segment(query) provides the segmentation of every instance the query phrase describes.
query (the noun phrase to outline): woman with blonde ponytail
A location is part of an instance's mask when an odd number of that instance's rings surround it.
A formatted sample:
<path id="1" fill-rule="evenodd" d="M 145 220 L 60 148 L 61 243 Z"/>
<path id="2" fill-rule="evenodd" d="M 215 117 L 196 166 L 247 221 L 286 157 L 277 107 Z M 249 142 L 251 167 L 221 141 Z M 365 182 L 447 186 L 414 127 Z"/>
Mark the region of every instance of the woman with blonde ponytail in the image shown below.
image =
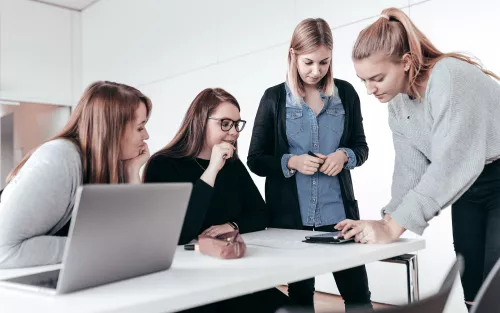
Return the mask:
<path id="1" fill-rule="evenodd" d="M 385 243 L 395 241 L 406 229 L 421 235 L 428 225 L 428 221 L 448 206 L 452 205 L 452 220 L 455 252 L 464 256 L 466 267 L 462 279 L 466 305 L 470 307 L 484 279 L 500 256 L 500 170 L 500 100 L 500 86 L 496 80 L 500 78 L 469 57 L 458 53 L 444 53 L 438 50 L 401 10 L 392 8 L 383 11 L 380 18 L 360 33 L 354 46 L 352 56 L 356 72 L 365 85 L 369 94 L 373 94 L 381 103 L 389 103 L 389 124 L 393 133 L 395 158 L 391 201 L 382 209 L 383 221 L 360 221 L 346 220 L 338 224 L 336 228 L 344 230 L 346 238 L 354 237 L 358 243 Z"/>
<path id="2" fill-rule="evenodd" d="M 15 268 L 61 263 L 78 186 L 85 184 L 141 183 L 139 171 L 149 158 L 148 145 L 143 141 L 149 138 L 145 126 L 152 108 L 151 101 L 137 89 L 118 83 L 101 81 L 91 84 L 85 91 L 66 125 L 61 132 L 28 154 L 13 171 L 9 176 L 6 187 L 1 195 L 0 208 L 0 268 Z"/>

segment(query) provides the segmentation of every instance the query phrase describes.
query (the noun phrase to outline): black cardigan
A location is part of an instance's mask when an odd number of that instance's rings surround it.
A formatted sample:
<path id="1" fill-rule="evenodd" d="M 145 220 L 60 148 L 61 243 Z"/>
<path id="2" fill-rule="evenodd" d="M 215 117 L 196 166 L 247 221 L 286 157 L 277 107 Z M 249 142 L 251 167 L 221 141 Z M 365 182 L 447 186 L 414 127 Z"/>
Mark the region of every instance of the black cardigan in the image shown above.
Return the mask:
<path id="1" fill-rule="evenodd" d="M 286 134 L 286 93 L 285 84 L 283 83 L 266 90 L 261 100 L 256 116 L 247 160 L 247 164 L 251 171 L 260 176 L 266 177 L 265 188 L 266 201 L 270 212 L 270 227 L 298 229 L 303 228 L 300 212 L 295 176 L 285 178 L 281 166 L 281 159 L 283 155 L 289 153 L 289 147 Z M 354 88 L 346 81 L 335 79 L 335 84 L 338 89 L 341 100 L 345 110 L 345 119 L 344 130 L 339 146 L 349 148 L 355 153 L 357 162 L 356 166 L 362 165 L 367 159 L 369 150 L 367 145 L 362 122 L 362 117 L 359 98 Z M 346 216 L 350 219 L 359 219 L 359 210 L 354 195 L 350 171 L 344 169 L 338 174 Z"/>

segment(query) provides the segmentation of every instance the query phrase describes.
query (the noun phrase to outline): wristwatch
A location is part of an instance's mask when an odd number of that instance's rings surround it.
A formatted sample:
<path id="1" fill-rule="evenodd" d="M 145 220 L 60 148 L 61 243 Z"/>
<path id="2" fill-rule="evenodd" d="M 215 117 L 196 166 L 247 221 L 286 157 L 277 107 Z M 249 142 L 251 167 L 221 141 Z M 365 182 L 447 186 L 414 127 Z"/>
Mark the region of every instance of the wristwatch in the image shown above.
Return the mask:
<path id="1" fill-rule="evenodd" d="M 228 224 L 232 227 L 233 227 L 234 230 L 238 230 L 239 228 L 239 226 L 234 222 L 228 222 Z"/>

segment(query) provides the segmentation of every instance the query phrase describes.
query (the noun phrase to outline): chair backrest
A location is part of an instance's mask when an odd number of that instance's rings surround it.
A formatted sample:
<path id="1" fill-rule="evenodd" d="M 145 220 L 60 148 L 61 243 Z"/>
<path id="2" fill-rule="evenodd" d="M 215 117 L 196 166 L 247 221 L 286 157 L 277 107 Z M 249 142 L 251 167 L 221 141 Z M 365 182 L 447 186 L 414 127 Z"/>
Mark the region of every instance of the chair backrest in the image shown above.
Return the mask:
<path id="1" fill-rule="evenodd" d="M 432 296 L 412 304 L 384 309 L 375 311 L 378 313 L 423 313 L 421 312 L 430 313 L 442 313 L 444 309 L 453 286 L 458 274 L 462 274 L 464 266 L 463 259 L 461 256 L 457 256 L 457 258 L 447 274 L 438 292 Z M 275 313 L 308 313 L 313 312 L 304 309 L 288 308 L 282 308 Z M 354 312 L 361 313 L 365 313 L 374 312 L 371 310 L 360 310 Z"/>
<path id="2" fill-rule="evenodd" d="M 474 301 L 474 304 L 471 309 L 471 313 L 476 313 L 495 312 L 500 309 L 500 259 L 499 259 L 483 283 Z"/>

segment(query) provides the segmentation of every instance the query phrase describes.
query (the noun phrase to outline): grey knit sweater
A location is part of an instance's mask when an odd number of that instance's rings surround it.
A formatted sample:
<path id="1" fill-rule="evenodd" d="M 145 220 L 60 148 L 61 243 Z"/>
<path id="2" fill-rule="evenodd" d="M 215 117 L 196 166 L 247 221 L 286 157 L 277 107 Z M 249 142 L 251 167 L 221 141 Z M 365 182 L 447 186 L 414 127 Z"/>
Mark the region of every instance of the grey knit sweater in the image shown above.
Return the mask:
<path id="1" fill-rule="evenodd" d="M 77 147 L 70 141 L 62 139 L 57 139 L 44 144 L 37 149 L 15 177 L 7 186 L 2 194 L 0 205 L 0 268 L 11 268 L 53 264 L 61 262 L 67 237 L 60 237 L 52 236 L 67 223 L 71 216 L 75 201 L 76 191 L 82 180 L 82 167 L 80 154 Z"/>
<path id="2" fill-rule="evenodd" d="M 454 58 L 444 58 L 437 63 L 432 70 L 422 102 L 410 99 L 406 94 L 400 94 L 389 103 L 389 122 L 393 135 L 395 154 L 395 164 L 392 187 L 392 198 L 389 204 L 382 209 L 382 214 L 390 213 L 397 223 L 418 234 L 422 234 L 430 219 L 439 214 L 441 210 L 455 202 L 475 181 L 482 171 L 485 165 L 500 158 L 500 84 L 472 65 Z"/>

